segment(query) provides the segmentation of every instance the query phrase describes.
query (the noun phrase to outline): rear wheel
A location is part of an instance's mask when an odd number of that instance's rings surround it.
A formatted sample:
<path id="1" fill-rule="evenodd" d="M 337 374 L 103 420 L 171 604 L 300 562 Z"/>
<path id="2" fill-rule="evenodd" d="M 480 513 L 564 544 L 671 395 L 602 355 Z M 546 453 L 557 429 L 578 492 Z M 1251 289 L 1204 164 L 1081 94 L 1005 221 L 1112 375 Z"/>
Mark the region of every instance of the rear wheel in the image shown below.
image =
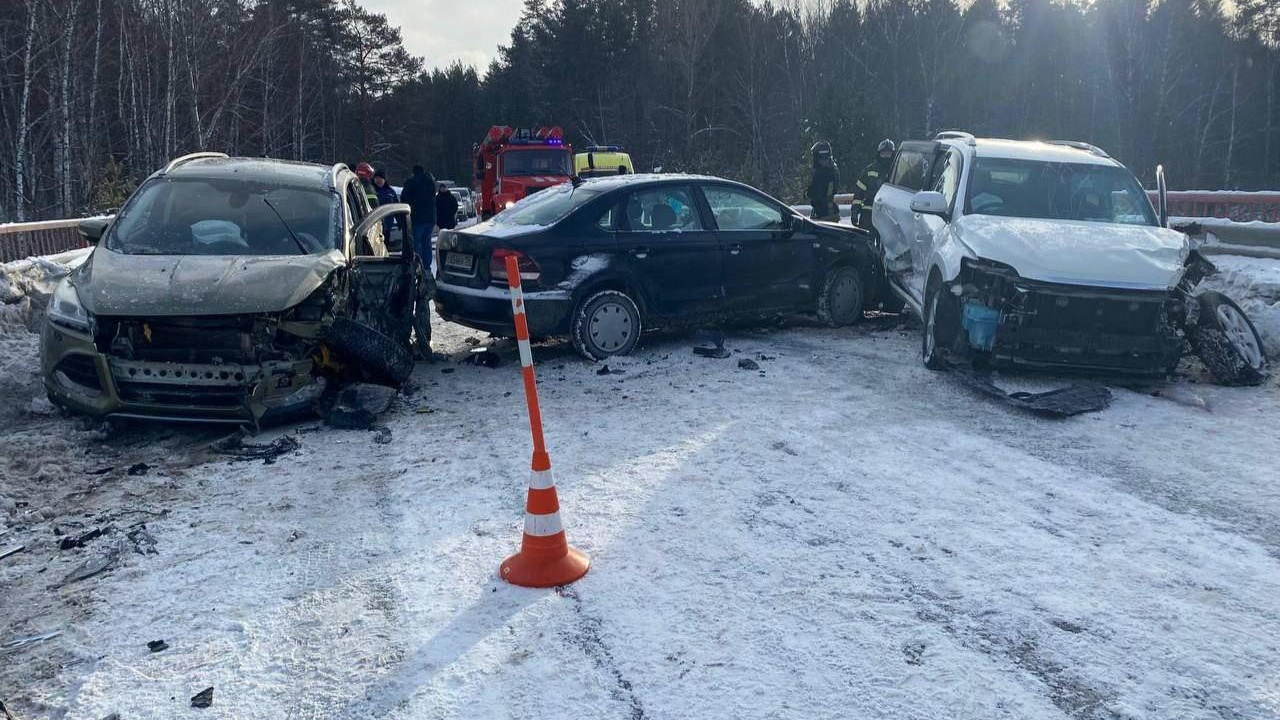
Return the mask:
<path id="1" fill-rule="evenodd" d="M 942 283 L 935 283 L 929 293 L 925 306 L 922 345 L 922 358 L 926 367 L 932 370 L 944 370 L 948 365 L 948 354 L 954 343 L 958 329 L 958 316 L 955 299 Z"/>
<path id="2" fill-rule="evenodd" d="M 819 320 L 832 327 L 846 326 L 860 321 L 863 315 L 864 295 L 864 286 L 857 268 L 848 266 L 831 269 L 827 274 L 818 296 L 817 313 Z"/>
<path id="3" fill-rule="evenodd" d="M 599 360 L 614 356 L 629 354 L 637 344 L 642 325 L 637 303 L 625 293 L 613 289 L 592 294 L 579 303 L 572 316 L 571 334 L 575 348 L 588 359 Z"/>
<path id="4" fill-rule="evenodd" d="M 1228 297 L 1219 292 L 1209 291 L 1198 295 L 1199 317 L 1197 324 L 1188 328 L 1188 336 L 1193 349 L 1217 381 L 1224 385 L 1256 385 L 1266 378 L 1267 364 L 1260 336 L 1242 309 Z"/>

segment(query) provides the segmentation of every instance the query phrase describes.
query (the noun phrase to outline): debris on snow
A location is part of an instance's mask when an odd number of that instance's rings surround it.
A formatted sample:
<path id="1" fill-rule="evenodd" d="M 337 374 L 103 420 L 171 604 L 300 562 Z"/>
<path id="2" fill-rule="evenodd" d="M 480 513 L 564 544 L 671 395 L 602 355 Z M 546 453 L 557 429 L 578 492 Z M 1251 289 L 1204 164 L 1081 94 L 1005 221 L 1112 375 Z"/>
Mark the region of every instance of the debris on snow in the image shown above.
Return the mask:
<path id="1" fill-rule="evenodd" d="M 119 548 L 113 548 L 99 557 L 88 559 L 66 576 L 56 587 L 60 587 L 84 580 L 114 568 L 120 558 Z"/>
<path id="2" fill-rule="evenodd" d="M 392 432 L 390 428 L 385 426 L 375 428 L 374 443 L 386 445 L 392 443 Z"/>
<path id="3" fill-rule="evenodd" d="M 4 559 L 23 551 L 26 547 L 23 545 L 19 545 L 0 550 L 0 560 Z"/>
<path id="4" fill-rule="evenodd" d="M 147 474 L 150 470 L 153 467 L 144 462 L 140 462 L 132 465 L 127 469 L 127 475 L 132 476 L 142 476 Z"/>
<path id="5" fill-rule="evenodd" d="M 989 374 L 956 369 L 952 374 L 969 387 L 989 396 L 1003 400 L 1012 405 L 1040 415 L 1055 417 L 1068 417 L 1084 413 L 1100 411 L 1110 406 L 1113 398 L 1110 390 L 1103 386 L 1091 384 L 1072 384 L 1065 387 L 1045 392 L 1035 393 L 1022 391 L 1008 392 L 995 385 Z"/>
<path id="6" fill-rule="evenodd" d="M 607 364 L 605 364 L 595 372 L 597 375 L 602 376 L 622 374 L 625 374 L 626 370 L 612 368 Z"/>
<path id="7" fill-rule="evenodd" d="M 356 383 L 343 388 L 339 393 L 332 407 L 325 417 L 325 423 L 333 427 L 344 429 L 371 429 L 378 416 L 387 411 L 396 393 L 395 389 L 383 385 Z"/>
<path id="8" fill-rule="evenodd" d="M 752 371 L 761 369 L 758 363 L 748 358 L 741 358 L 738 363 L 738 367 L 741 369 Z"/>
<path id="9" fill-rule="evenodd" d="M 69 550 L 84 547 L 86 543 L 99 537 L 109 531 L 110 527 L 99 527 L 76 536 L 64 536 L 59 543 L 59 550 Z"/>
<path id="10" fill-rule="evenodd" d="M 150 652 L 155 653 L 166 650 L 169 646 L 165 640 L 161 639 L 148 642 L 147 646 Z"/>
<path id="11" fill-rule="evenodd" d="M 0 645 L 0 650 L 4 650 L 8 651 L 18 649 L 56 638 L 61 635 L 61 631 L 52 631 L 42 634 L 16 639 Z"/>
<path id="12" fill-rule="evenodd" d="M 487 348 L 476 348 L 462 361 L 466 364 L 495 369 L 502 365 L 502 357 L 497 353 Z"/>
<path id="13" fill-rule="evenodd" d="M 214 687 L 208 687 L 191 698 L 191 706 L 198 708 L 209 708 L 213 703 L 213 697 Z"/>
<path id="14" fill-rule="evenodd" d="M 155 548 L 157 543 L 154 537 L 149 532 L 144 523 L 138 523 L 130 528 L 126 535 L 127 538 L 133 546 L 134 550 L 137 554 L 145 555 L 158 554 L 158 552 Z"/>
<path id="15" fill-rule="evenodd" d="M 236 434 L 215 442 L 209 447 L 213 452 L 228 456 L 237 461 L 262 460 L 269 463 L 281 456 L 298 450 L 300 445 L 294 437 L 288 435 L 280 437 L 267 444 L 249 443 L 244 441 L 245 433 L 242 431 Z"/>

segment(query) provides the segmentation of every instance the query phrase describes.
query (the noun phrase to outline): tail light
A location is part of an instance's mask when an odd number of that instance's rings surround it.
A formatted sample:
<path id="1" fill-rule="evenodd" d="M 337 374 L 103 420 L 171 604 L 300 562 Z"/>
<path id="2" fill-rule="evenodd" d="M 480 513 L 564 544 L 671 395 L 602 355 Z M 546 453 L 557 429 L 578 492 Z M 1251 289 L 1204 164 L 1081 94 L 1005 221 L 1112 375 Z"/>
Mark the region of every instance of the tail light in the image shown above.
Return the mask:
<path id="1" fill-rule="evenodd" d="M 502 248 L 497 248 L 492 251 L 490 266 L 490 277 L 495 284 L 508 285 L 508 278 L 506 262 L 506 257 L 513 256 L 517 259 L 521 281 L 537 281 L 541 275 L 540 267 L 528 256 L 520 251 Z"/>

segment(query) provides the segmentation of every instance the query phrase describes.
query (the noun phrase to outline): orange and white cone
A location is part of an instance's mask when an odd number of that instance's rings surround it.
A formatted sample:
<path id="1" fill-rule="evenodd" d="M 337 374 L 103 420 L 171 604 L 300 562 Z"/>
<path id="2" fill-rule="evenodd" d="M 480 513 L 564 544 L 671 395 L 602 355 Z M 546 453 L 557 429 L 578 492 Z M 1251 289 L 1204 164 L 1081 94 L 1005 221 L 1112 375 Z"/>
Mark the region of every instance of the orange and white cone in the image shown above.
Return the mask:
<path id="1" fill-rule="evenodd" d="M 522 372 L 534 448 L 527 500 L 521 551 L 501 562 L 499 575 L 506 581 L 519 586 L 541 588 L 568 584 L 582 577 L 589 570 L 590 560 L 586 555 L 568 544 L 561 520 L 549 455 L 546 450 L 543 434 L 517 257 L 508 255 L 506 261 L 515 328 L 522 365 Z"/>

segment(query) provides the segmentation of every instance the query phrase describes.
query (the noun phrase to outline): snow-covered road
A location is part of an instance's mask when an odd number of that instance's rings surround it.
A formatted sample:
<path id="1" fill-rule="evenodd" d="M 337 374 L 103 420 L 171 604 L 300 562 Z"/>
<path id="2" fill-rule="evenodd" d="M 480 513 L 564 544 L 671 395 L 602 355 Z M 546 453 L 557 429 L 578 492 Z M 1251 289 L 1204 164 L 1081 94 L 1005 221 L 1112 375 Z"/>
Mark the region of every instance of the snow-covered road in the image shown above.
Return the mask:
<path id="1" fill-rule="evenodd" d="M 570 541 L 593 556 L 590 574 L 561 592 L 518 589 L 497 580 L 497 563 L 517 547 L 530 448 L 514 349 L 500 346 L 505 363 L 496 369 L 457 363 L 480 337 L 454 325 L 440 330 L 437 345 L 455 360 L 418 367 L 416 390 L 383 419 L 392 436 L 309 424 L 266 434 L 295 436 L 302 447 L 274 462 L 230 462 L 202 451 L 210 433 L 137 428 L 110 439 L 56 417 L 38 416 L 9 428 L 8 440 L 38 431 L 64 453 L 37 464 L 38 445 L 8 460 L 5 495 L 30 504 L 14 510 L 0 546 L 25 541 L 28 550 L 0 562 L 0 642 L 55 631 L 59 636 L 0 654 L 0 696 L 20 718 L 337 718 L 1020 718 L 1280 718 L 1280 393 L 1274 378 L 1261 388 L 1222 388 L 1189 380 L 1144 390 L 1117 386 L 1111 409 L 1061 422 L 1036 418 L 982 398 L 918 363 L 918 329 L 884 315 L 852 331 L 803 327 L 733 333 L 726 361 L 693 356 L 688 335 L 656 336 L 605 375 L 554 343 L 535 348 L 549 441 Z M 53 588 L 72 568 L 120 545 L 119 566 L 87 580 Z M 51 528 L 117 527 L 79 550 L 59 551 Z M 138 554 L 122 533 L 143 519 L 158 554 Z M 190 696 L 214 686 L 214 706 L 192 710 Z M 15 475 L 19 462 L 48 473 L 38 484 Z M 1038 375 L 1009 381 L 1026 387 L 1057 382 Z M 150 654 L 145 643 L 163 637 L 170 649 Z M 140 461 L 151 467 L 132 477 L 124 469 Z M 743 357 L 757 361 L 761 371 L 739 369 Z"/>

